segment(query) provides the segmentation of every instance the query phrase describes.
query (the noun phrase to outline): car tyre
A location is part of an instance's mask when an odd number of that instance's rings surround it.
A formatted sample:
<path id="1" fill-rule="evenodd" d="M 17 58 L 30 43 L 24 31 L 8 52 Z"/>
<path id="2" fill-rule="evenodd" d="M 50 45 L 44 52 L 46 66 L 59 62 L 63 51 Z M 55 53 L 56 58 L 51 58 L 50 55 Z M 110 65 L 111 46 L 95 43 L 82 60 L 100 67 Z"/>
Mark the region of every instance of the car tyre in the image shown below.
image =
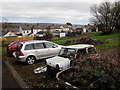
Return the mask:
<path id="1" fill-rule="evenodd" d="M 12 56 L 16 55 L 15 54 L 15 51 L 13 51 Z"/>
<path id="2" fill-rule="evenodd" d="M 26 60 L 27 64 L 31 65 L 35 63 L 36 59 L 34 56 L 29 56 L 29 58 L 28 56 Z"/>

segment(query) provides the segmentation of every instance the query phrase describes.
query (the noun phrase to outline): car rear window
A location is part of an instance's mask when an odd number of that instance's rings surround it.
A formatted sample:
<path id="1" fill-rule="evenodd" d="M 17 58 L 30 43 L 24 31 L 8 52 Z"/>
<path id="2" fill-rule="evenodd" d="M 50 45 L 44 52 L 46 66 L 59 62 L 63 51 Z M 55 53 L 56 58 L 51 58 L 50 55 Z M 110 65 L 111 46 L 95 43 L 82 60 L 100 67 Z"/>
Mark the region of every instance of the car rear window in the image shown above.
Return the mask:
<path id="1" fill-rule="evenodd" d="M 19 44 L 16 50 L 19 51 L 20 51 L 23 45 L 24 44 Z"/>
<path id="2" fill-rule="evenodd" d="M 87 53 L 86 48 L 82 48 L 84 49 L 80 49 L 77 51 L 77 55 L 76 58 L 84 57 Z"/>
<path id="3" fill-rule="evenodd" d="M 25 50 L 30 50 L 34 49 L 34 45 L 33 44 L 29 44 L 25 46 Z"/>

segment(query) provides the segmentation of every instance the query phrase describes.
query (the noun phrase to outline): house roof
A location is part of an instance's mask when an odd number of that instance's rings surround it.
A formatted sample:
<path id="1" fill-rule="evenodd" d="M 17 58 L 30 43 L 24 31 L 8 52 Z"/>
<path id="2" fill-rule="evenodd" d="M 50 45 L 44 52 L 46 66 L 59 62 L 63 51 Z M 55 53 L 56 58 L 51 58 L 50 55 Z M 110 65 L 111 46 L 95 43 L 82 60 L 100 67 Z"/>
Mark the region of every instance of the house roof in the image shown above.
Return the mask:
<path id="1" fill-rule="evenodd" d="M 31 30 L 32 25 L 31 27 L 31 25 L 26 25 L 22 24 L 18 27 L 20 28 L 21 26 L 22 30 Z"/>
<path id="2" fill-rule="evenodd" d="M 83 27 L 78 25 L 76 26 L 74 27 L 76 28 L 83 28 Z"/>
<path id="3" fill-rule="evenodd" d="M 13 28 L 7 28 L 7 31 L 15 32 L 19 32 L 19 28 L 17 27 Z"/>
<path id="4" fill-rule="evenodd" d="M 51 33 L 66 33 L 63 31 L 54 31 Z"/>
<path id="5" fill-rule="evenodd" d="M 6 35 L 9 31 L 4 31 L 6 32 L 2 32 L 2 36 Z"/>
<path id="6" fill-rule="evenodd" d="M 13 31 L 4 31 L 3 33 L 2 31 L 2 36 L 6 35 L 8 32 L 11 32 L 15 34 L 16 35 Z"/>

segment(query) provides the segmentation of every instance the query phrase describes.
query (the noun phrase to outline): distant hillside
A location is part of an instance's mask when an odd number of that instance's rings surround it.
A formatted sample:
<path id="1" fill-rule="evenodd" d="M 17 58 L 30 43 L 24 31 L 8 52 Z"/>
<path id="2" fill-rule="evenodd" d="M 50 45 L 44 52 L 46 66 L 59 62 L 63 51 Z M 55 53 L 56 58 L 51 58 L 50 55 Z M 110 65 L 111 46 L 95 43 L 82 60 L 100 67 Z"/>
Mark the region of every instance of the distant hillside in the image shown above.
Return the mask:
<path id="1" fill-rule="evenodd" d="M 65 25 L 67 24 L 59 23 L 31 23 L 25 22 L 27 23 L 23 23 L 13 22 L 15 23 L 10 22 L 7 24 L 30 24 L 34 25 L 37 24 L 50 25 L 54 24 L 57 25 Z M 74 25 L 84 26 L 85 25 L 79 24 L 71 24 Z"/>

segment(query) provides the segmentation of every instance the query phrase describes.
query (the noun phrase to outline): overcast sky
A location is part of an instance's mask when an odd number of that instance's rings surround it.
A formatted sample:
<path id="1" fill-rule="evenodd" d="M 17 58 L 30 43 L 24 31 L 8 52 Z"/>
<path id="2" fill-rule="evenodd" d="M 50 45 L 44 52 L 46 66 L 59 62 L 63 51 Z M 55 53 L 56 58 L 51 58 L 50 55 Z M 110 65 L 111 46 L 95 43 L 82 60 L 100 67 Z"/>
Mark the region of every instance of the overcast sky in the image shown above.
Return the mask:
<path id="1" fill-rule="evenodd" d="M 90 23 L 90 19 L 92 16 L 90 12 L 90 6 L 94 4 L 99 4 L 105 0 L 68 0 L 70 1 L 62 0 L 55 0 L 50 1 L 46 0 L 27 0 L 26 1 L 22 0 L 17 1 L 13 0 L 3 0 L 2 2 L 2 6 L 0 12 L 0 18 L 4 20 L 5 19 L 7 19 L 8 22 L 21 22 L 38 23 L 61 23 L 65 24 L 67 22 L 71 22 L 73 24 L 80 24 L 84 25 Z M 112 2 L 116 0 L 108 0 Z"/>

